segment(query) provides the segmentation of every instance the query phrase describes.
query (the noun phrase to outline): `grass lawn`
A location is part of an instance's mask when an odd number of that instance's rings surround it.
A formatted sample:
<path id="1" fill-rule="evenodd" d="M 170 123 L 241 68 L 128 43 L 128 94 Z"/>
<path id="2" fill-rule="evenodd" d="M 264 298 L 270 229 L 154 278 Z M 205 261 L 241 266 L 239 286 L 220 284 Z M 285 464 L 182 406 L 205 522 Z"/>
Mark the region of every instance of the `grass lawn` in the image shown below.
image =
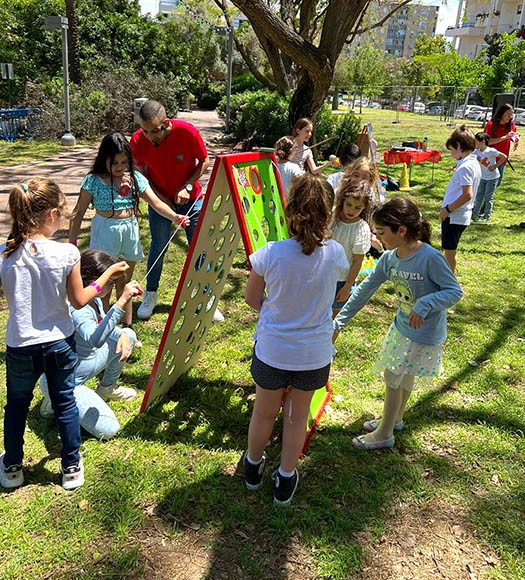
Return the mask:
<path id="1" fill-rule="evenodd" d="M 60 445 L 53 421 L 39 417 L 40 393 L 36 393 L 27 424 L 25 451 L 26 485 L 12 493 L 0 492 L 0 578 L 221 578 L 383 579 L 472 578 L 521 579 L 525 578 L 525 308 L 523 274 L 525 230 L 517 225 L 525 219 L 522 189 L 525 172 L 525 143 L 512 157 L 515 173 L 507 169 L 503 184 L 497 192 L 492 224 L 472 224 L 461 239 L 457 274 L 465 295 L 449 319 L 449 336 L 445 346 L 445 374 L 430 388 L 417 389 L 409 402 L 405 429 L 397 436 L 394 450 L 368 453 L 352 449 L 351 442 L 365 419 L 380 416 L 385 388 L 369 372 L 381 341 L 394 315 L 395 301 L 391 286 L 385 285 L 339 337 L 331 378 L 334 396 L 300 466 L 301 481 L 291 509 L 273 508 L 269 478 L 260 493 L 247 493 L 237 464 L 245 445 L 254 389 L 248 368 L 256 316 L 242 301 L 248 271 L 243 251 L 239 249 L 219 305 L 227 320 L 211 328 L 197 364 L 174 386 L 169 395 L 145 414 L 138 414 L 142 397 L 128 404 L 112 403 L 123 429 L 115 439 L 103 443 L 85 436 L 82 449 L 86 471 L 86 485 L 73 493 L 63 492 L 58 479 Z M 363 109 L 363 121 L 372 121 L 380 151 L 404 140 L 429 138 L 429 147 L 443 152 L 432 182 L 429 163 L 413 167 L 410 193 L 434 227 L 433 244 L 439 247 L 438 209 L 450 174 L 444 170 L 454 164 L 443 145 L 453 128 L 433 117 L 401 113 L 397 125 L 395 112 Z M 167 252 L 158 308 L 151 320 L 135 324 L 144 348 L 134 354 L 122 382 L 144 392 L 185 257 L 185 240 L 180 240 Z M 278 437 L 268 446 L 269 470 L 278 464 Z M 5 405 L 5 372 L 0 372 L 0 406 Z M 1 333 L 5 333 L 6 305 L 0 298 Z M 145 249 L 149 246 L 147 220 L 141 218 Z M 136 279 L 144 278 L 145 263 L 138 267 Z M 399 165 L 390 174 L 399 177 Z"/>
<path id="2" fill-rule="evenodd" d="M 4 141 L 0 141 L 0 166 L 16 165 L 24 163 L 43 159 L 44 158 L 54 156 L 64 151 L 64 148 L 59 141 L 17 141 L 10 143 Z M 77 145 L 73 148 L 83 148 L 91 143 L 85 141 L 77 142 Z"/>

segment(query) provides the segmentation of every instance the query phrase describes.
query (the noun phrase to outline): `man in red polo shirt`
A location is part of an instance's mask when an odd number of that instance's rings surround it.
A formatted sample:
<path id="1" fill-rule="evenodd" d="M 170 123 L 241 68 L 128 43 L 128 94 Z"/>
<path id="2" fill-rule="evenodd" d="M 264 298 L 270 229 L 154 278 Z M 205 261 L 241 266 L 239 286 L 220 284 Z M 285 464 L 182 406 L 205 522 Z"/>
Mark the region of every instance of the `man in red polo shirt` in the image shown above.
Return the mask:
<path id="1" fill-rule="evenodd" d="M 209 157 L 203 140 L 199 132 L 192 124 L 177 119 L 168 119 L 163 105 L 153 100 L 148 100 L 142 106 L 139 114 L 141 127 L 131 138 L 131 148 L 137 169 L 147 177 L 152 188 L 159 197 L 172 206 L 175 212 L 190 217 L 189 225 L 185 229 L 188 243 L 190 245 L 202 206 L 202 189 L 198 180 L 206 170 L 209 164 Z M 136 315 L 142 319 L 150 319 L 157 302 L 157 293 L 163 266 L 164 255 L 163 251 L 171 235 L 171 222 L 158 214 L 155 210 L 148 206 L 151 241 L 147 264 L 147 281 L 145 295 Z M 217 310 L 214 320 L 219 320 L 223 317 Z"/>

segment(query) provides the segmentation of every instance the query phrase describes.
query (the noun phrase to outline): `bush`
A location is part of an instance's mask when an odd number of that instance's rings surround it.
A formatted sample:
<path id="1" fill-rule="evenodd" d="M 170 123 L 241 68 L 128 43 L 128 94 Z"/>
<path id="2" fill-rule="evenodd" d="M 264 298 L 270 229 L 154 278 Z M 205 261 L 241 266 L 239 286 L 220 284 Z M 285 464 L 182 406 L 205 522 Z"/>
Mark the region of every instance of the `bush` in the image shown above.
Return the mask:
<path id="1" fill-rule="evenodd" d="M 164 104 L 169 115 L 174 117 L 186 96 L 183 83 L 172 77 L 160 74 L 150 75 L 140 75 L 128 68 L 110 67 L 111 72 L 100 72 L 94 71 L 86 77 L 81 87 L 70 84 L 71 131 L 78 138 L 96 138 L 112 131 L 119 131 L 127 133 L 133 132 L 133 98 L 146 97 L 155 99 Z M 45 84 L 27 82 L 25 100 L 30 106 L 42 108 L 43 122 L 42 139 L 56 139 L 64 133 L 64 112 L 62 83 L 60 79 L 53 79 Z"/>
<path id="2" fill-rule="evenodd" d="M 237 76 L 232 79 L 232 85 L 231 90 L 232 94 L 235 94 L 247 91 L 256 91 L 264 89 L 263 85 L 250 73 L 247 73 Z"/>
<path id="3" fill-rule="evenodd" d="M 198 106 L 203 109 L 212 110 L 216 109 L 221 99 L 226 92 L 226 88 L 224 82 L 214 82 L 209 85 L 204 91 L 198 100 Z"/>
<path id="4" fill-rule="evenodd" d="M 230 103 L 230 131 L 237 141 L 241 141 L 251 136 L 255 129 L 257 134 L 254 144 L 267 147 L 273 147 L 276 141 L 282 136 L 290 134 L 288 119 L 289 96 L 283 97 L 276 93 L 263 90 L 253 92 L 249 91 L 232 95 Z M 326 159 L 330 154 L 334 154 L 345 144 L 356 141 L 361 128 L 359 117 L 352 114 L 341 115 L 333 115 L 329 106 L 325 104 L 317 116 L 314 124 L 315 130 L 315 141 L 320 142 L 329 137 L 336 138 L 314 149 L 315 156 Z M 225 97 L 218 106 L 219 115 L 224 119 L 225 113 Z"/>
<path id="5" fill-rule="evenodd" d="M 272 147 L 279 138 L 289 133 L 288 118 L 288 99 L 276 93 L 264 90 L 254 92 L 248 91 L 232 95 L 230 102 L 230 131 L 238 141 L 249 138 L 255 129 L 258 133 L 254 143 L 260 146 Z M 226 101 L 225 96 L 219 104 L 218 109 L 219 115 L 224 119 Z"/>

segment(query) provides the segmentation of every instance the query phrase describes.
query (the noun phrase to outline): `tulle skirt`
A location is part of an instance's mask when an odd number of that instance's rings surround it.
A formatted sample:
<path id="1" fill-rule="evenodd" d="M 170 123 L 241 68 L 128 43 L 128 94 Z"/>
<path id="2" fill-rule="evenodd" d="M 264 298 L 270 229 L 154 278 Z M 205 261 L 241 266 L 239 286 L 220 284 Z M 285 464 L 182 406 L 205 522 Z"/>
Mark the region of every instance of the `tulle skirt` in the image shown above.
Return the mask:
<path id="1" fill-rule="evenodd" d="M 411 375 L 417 377 L 424 382 L 430 383 L 434 377 L 438 377 L 443 372 L 442 359 L 442 345 L 428 345 L 417 343 L 403 336 L 392 323 L 383 341 L 382 347 L 373 367 L 373 372 L 378 375 L 383 376 L 386 370 L 399 379 L 396 384 L 388 384 L 396 389 L 405 375 Z"/>

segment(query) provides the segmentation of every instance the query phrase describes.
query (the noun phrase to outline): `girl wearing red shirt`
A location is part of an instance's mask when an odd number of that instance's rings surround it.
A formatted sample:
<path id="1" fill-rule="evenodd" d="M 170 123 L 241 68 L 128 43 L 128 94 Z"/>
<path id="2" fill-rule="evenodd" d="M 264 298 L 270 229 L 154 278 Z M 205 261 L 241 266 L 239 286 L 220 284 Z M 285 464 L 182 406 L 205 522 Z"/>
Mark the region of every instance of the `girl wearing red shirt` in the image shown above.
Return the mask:
<path id="1" fill-rule="evenodd" d="M 510 104 L 507 103 L 500 106 L 496 111 L 491 120 L 487 124 L 484 131 L 490 136 L 489 144 L 502 153 L 509 157 L 511 141 L 514 145 L 513 150 L 516 150 L 518 145 L 520 136 L 513 121 L 514 109 Z M 497 185 L 498 187 L 501 182 L 507 160 L 498 168 L 500 175 Z"/>

